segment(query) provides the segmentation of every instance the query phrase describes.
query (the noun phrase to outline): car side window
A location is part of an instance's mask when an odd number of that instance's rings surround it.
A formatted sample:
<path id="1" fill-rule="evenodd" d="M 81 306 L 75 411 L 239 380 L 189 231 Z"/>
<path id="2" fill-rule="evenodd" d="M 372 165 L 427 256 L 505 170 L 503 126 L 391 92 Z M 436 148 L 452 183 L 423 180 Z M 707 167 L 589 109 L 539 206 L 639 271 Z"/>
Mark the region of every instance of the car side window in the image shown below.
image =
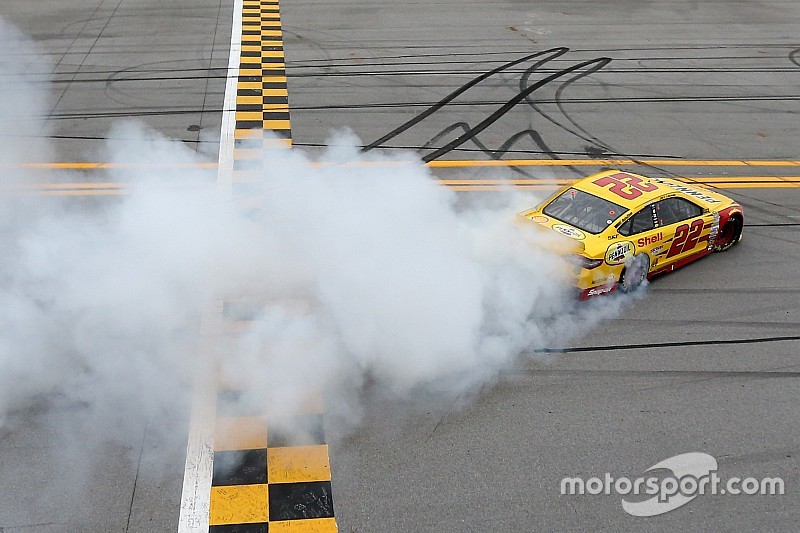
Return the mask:
<path id="1" fill-rule="evenodd" d="M 653 207 L 652 204 L 647 206 L 635 214 L 619 227 L 618 231 L 621 235 L 628 236 L 654 229 L 655 225 L 653 214 Z"/>
<path id="2" fill-rule="evenodd" d="M 677 197 L 672 197 L 659 201 L 656 205 L 656 216 L 660 226 L 664 226 L 668 225 L 699 216 L 702 214 L 702 209 L 698 206 L 687 200 Z"/>

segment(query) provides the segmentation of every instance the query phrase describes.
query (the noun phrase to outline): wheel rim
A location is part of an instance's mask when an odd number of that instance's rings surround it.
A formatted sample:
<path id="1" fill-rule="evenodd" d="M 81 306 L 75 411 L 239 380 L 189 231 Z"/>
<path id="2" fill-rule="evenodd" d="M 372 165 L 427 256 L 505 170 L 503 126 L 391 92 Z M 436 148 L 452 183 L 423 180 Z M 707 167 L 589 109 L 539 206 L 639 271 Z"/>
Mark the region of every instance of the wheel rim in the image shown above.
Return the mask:
<path id="1" fill-rule="evenodd" d="M 638 256 L 633 259 L 630 266 L 625 271 L 623 275 L 623 288 L 626 292 L 632 290 L 638 287 L 646 278 L 648 267 L 646 266 L 649 262 L 649 259 Z"/>
<path id="2" fill-rule="evenodd" d="M 740 230 L 740 222 L 738 218 L 734 218 L 729 221 L 723 226 L 722 231 L 719 238 L 719 245 L 724 247 L 730 245 L 735 241 L 736 237 Z"/>

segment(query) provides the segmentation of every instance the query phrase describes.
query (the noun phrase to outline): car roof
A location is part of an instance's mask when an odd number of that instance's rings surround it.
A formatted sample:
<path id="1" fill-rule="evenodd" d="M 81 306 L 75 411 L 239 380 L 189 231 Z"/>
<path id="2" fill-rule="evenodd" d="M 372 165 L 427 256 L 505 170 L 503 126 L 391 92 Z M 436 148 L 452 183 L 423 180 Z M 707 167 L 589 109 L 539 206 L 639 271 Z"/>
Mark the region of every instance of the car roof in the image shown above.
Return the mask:
<path id="1" fill-rule="evenodd" d="M 720 202 L 716 194 L 710 191 L 693 187 L 688 184 L 665 178 L 649 178 L 638 174 L 616 170 L 609 170 L 589 176 L 574 183 L 572 187 L 606 199 L 631 210 L 669 195 L 676 195 L 693 198 L 704 204 L 709 200 L 715 203 Z M 613 191 L 618 181 L 620 193 Z"/>

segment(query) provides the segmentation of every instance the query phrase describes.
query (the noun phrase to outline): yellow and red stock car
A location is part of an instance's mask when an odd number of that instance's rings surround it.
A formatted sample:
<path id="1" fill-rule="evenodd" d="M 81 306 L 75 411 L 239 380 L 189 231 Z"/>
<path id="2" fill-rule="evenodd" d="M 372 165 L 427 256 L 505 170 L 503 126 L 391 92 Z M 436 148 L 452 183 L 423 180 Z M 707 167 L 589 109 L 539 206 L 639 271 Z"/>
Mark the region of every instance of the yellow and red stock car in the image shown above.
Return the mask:
<path id="1" fill-rule="evenodd" d="M 637 288 L 644 280 L 663 272 L 671 271 L 712 252 L 726 250 L 740 241 L 743 224 L 743 211 L 741 206 L 726 196 L 671 179 L 647 177 L 617 170 L 611 170 L 592 175 L 562 189 L 535 208 L 521 213 L 521 217 L 557 232 L 570 239 L 566 257 L 577 266 L 575 282 L 581 299 L 616 291 L 628 292 Z"/>

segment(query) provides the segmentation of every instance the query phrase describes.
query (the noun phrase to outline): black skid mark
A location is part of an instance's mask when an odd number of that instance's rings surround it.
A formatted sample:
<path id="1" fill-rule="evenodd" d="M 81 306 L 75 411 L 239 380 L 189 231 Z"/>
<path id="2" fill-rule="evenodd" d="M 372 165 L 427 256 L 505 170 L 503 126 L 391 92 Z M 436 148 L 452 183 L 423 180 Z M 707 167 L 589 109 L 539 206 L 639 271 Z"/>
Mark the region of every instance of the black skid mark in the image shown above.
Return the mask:
<path id="1" fill-rule="evenodd" d="M 474 78 L 433 105 L 420 114 L 361 149 L 365 152 L 381 146 L 388 141 L 423 121 L 452 102 L 456 98 L 465 92 L 493 75 L 500 73 L 516 65 L 538 58 L 536 62 L 526 69 L 517 94 L 473 127 L 461 120 L 445 128 L 423 145 L 423 149 L 434 149 L 422 158 L 425 162 L 432 161 L 470 141 L 492 159 L 499 160 L 521 140 L 528 138 L 547 155 L 556 160 L 560 159 L 547 144 L 539 132 L 533 128 L 519 131 L 503 142 L 499 149 L 492 150 L 479 140 L 477 135 L 504 116 L 519 103 L 524 101 L 533 105 L 538 114 L 545 116 L 535 106 L 530 94 L 535 91 L 570 73 L 587 69 L 569 79 L 574 81 L 599 70 L 611 62 L 611 58 L 602 57 L 585 61 L 564 69 L 558 70 L 534 84 L 529 84 L 530 76 L 543 66 L 567 53 L 570 49 L 566 47 L 557 47 L 525 56 L 506 63 Z M 439 148 L 432 148 L 436 143 L 456 131 L 461 131 L 460 135 Z M 518 167 L 509 167 L 516 172 L 532 177 L 529 173 Z M 568 166 L 574 172 L 581 174 L 578 169 Z"/>
<path id="2" fill-rule="evenodd" d="M 572 72 L 600 62 L 605 62 L 612 61 L 608 58 L 599 58 L 582 62 L 557 72 L 548 76 L 528 87 L 517 95 L 509 100 L 485 119 L 453 141 L 423 157 L 423 161 L 428 162 L 436 159 L 474 138 L 478 134 L 502 117 L 518 104 L 523 101 L 531 94 L 538 89 Z"/>
<path id="3" fill-rule="evenodd" d="M 369 151 L 382 145 L 388 141 L 404 132 L 423 121 L 444 107 L 466 91 L 492 76 L 508 69 L 512 67 L 530 60 L 548 54 L 553 54 L 552 60 L 566 53 L 569 49 L 565 47 L 559 47 L 527 55 L 506 63 L 474 78 L 431 106 L 420 114 L 399 126 L 385 135 L 362 148 L 363 152 Z"/>
<path id="4" fill-rule="evenodd" d="M 554 159 L 561 159 L 545 142 L 539 132 L 533 129 L 528 129 L 517 132 L 508 139 L 496 150 L 492 150 L 476 137 L 470 140 L 484 153 L 495 160 L 501 160 L 503 156 L 507 153 L 521 140 L 527 137 L 545 153 L 549 155 Z M 466 122 L 458 122 L 444 129 L 421 147 L 423 149 L 427 149 L 431 148 L 440 140 L 446 137 L 451 133 L 459 129 L 464 132 L 468 132 L 470 128 Z M 535 178 L 535 176 L 522 168 L 517 166 L 509 166 L 510 169 L 529 178 Z"/>

